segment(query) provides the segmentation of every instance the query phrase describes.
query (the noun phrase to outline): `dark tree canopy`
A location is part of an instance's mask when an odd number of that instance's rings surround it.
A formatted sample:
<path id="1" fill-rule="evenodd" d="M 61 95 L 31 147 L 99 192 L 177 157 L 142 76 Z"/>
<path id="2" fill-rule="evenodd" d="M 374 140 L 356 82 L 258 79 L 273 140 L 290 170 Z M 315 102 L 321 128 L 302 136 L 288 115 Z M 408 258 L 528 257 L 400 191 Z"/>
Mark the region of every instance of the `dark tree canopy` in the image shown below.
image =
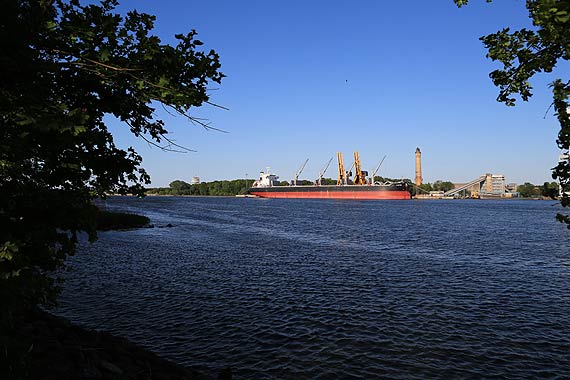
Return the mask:
<path id="1" fill-rule="evenodd" d="M 480 38 L 488 50 L 487 57 L 502 64 L 504 68 L 495 70 L 490 73 L 490 77 L 495 85 L 500 88 L 497 100 L 511 106 L 515 105 L 516 100 L 515 95 L 526 101 L 532 96 L 532 87 L 529 80 L 537 73 L 555 71 L 558 61 L 570 61 L 570 0 L 527 0 L 526 4 L 534 29 L 523 29 L 513 32 L 508 28 Z M 566 207 L 570 206 L 570 158 L 568 154 L 570 147 L 570 111 L 569 107 L 570 93 L 570 78 L 560 78 L 553 81 L 550 86 L 553 94 L 553 101 L 552 105 L 560 126 L 557 142 L 558 146 L 566 155 L 553 170 L 552 178 L 559 180 L 562 190 L 561 204 Z M 570 229 L 570 215 L 558 215 L 559 220 L 566 223 Z M 454 0 L 459 7 L 467 4 L 469 0 Z"/>
<path id="2" fill-rule="evenodd" d="M 252 185 L 252 180 L 242 179 L 237 179 L 235 180 L 226 180 L 207 182 L 203 182 L 195 184 L 190 184 L 181 180 L 176 180 L 170 183 L 169 188 L 155 188 L 147 189 L 147 194 L 152 195 L 172 195 L 181 196 L 185 195 L 208 196 L 234 196 L 240 194 L 245 194 L 250 186 Z"/>
<path id="3" fill-rule="evenodd" d="M 78 0 L 2 0 L 0 18 L 0 296 L 30 303 L 51 303 L 56 283 L 49 274 L 62 265 L 66 256 L 74 253 L 78 233 L 85 230 L 91 240 L 96 238 L 93 199 L 111 193 L 142 194 L 144 184 L 149 183 L 149 176 L 141 167 L 141 158 L 133 149 L 123 150 L 116 147 L 105 123 L 104 116 L 111 115 L 120 120 L 133 134 L 163 147 L 174 147 L 163 121 L 155 117 L 154 108 L 160 104 L 200 124 L 188 114 L 189 109 L 209 102 L 206 86 L 213 81 L 219 83 L 222 77 L 218 55 L 213 51 L 203 51 L 194 31 L 176 36 L 177 46 L 169 46 L 152 34 L 154 16 L 133 11 L 124 16 L 114 13 L 117 1 L 105 0 L 100 4 L 81 5 Z"/>
<path id="4" fill-rule="evenodd" d="M 517 187 L 517 192 L 519 193 L 520 197 L 526 198 L 530 198 L 534 197 L 536 198 L 541 196 L 541 192 L 539 188 L 535 185 L 528 182 L 523 183 Z"/>

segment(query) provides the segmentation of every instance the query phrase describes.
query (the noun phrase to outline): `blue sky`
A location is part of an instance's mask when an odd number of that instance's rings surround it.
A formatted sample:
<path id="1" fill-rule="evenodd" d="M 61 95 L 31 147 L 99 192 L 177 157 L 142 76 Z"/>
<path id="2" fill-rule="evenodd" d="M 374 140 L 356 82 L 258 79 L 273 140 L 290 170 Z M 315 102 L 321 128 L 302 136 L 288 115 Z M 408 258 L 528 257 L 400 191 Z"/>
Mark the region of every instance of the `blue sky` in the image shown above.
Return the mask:
<path id="1" fill-rule="evenodd" d="M 508 182 L 551 182 L 550 170 L 556 163 L 559 152 L 555 143 L 558 125 L 551 111 L 545 116 L 552 99 L 547 85 L 557 76 L 541 74 L 532 81 L 536 93 L 528 103 L 518 101 L 516 107 L 507 107 L 495 100 L 498 93 L 487 74 L 500 66 L 485 57 L 486 52 L 478 38 L 507 26 L 514 28 L 531 27 L 523 0 L 505 0 L 488 4 L 481 0 L 472 0 L 469 6 L 458 9 L 451 0 L 423 1 L 204 1 L 122 1 L 119 11 L 135 9 L 157 15 L 155 33 L 166 43 L 173 42 L 173 34 L 196 29 L 206 49 L 214 49 L 220 54 L 224 79 L 221 85 L 212 85 L 211 101 L 228 107 L 229 111 L 207 106 L 193 110 L 192 115 L 209 119 L 213 126 L 229 133 L 210 131 L 188 124 L 187 120 L 162 114 L 175 141 L 198 152 L 185 154 L 163 152 L 131 136 L 127 127 L 111 122 L 118 146 L 134 146 L 143 157 L 143 164 L 151 176 L 154 186 L 166 186 L 174 179 L 189 181 L 195 174 L 205 181 L 254 177 L 267 166 L 285 180 L 290 179 L 306 158 L 310 159 L 301 177 L 312 180 L 336 151 L 343 151 L 346 163 L 352 163 L 352 151 L 358 150 L 365 169 L 372 170 L 383 156 L 388 155 L 379 174 L 384 176 L 414 178 L 414 149 L 421 148 L 424 182 L 443 180 L 464 182 L 489 172 L 505 175 Z M 567 78 L 570 70 L 567 65 L 558 68 L 557 75 Z M 335 178 L 334 160 L 325 176 Z"/>

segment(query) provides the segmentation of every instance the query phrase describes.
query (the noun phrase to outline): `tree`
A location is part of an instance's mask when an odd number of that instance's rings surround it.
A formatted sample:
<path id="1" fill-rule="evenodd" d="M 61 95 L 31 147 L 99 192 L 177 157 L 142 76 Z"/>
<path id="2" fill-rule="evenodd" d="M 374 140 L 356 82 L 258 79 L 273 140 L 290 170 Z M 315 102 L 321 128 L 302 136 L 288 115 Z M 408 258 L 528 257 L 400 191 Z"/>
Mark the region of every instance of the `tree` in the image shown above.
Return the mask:
<path id="1" fill-rule="evenodd" d="M 206 125 L 187 114 L 190 108 L 210 103 L 206 88 L 211 81 L 220 83 L 222 76 L 218 54 L 200 50 L 201 42 L 195 38 L 196 32 L 176 35 L 177 46 L 167 45 L 151 33 L 155 17 L 134 11 L 123 16 L 113 13 L 117 0 L 103 0 L 100 5 L 81 5 L 78 0 L 3 0 L 0 18 L 0 249 L 0 295 L 3 306 L 24 303 L 28 305 L 53 303 L 58 283 L 51 274 L 63 264 L 66 256 L 74 254 L 78 233 L 86 231 L 90 240 L 96 239 L 94 198 L 103 197 L 108 193 L 141 194 L 150 177 L 141 167 L 141 157 L 131 148 L 124 150 L 117 148 L 104 120 L 104 115 L 111 115 L 123 122 L 133 134 L 165 149 L 181 148 L 169 139 L 164 122 L 153 115 L 158 103 L 196 123 Z"/>
<path id="2" fill-rule="evenodd" d="M 172 181 L 169 185 L 170 189 L 172 190 L 174 194 L 181 194 L 185 192 L 189 192 L 191 189 L 191 185 L 181 180 L 174 180 L 176 181 Z"/>
<path id="3" fill-rule="evenodd" d="M 454 186 L 452 182 L 446 181 L 436 180 L 438 181 L 434 182 L 432 186 L 434 191 L 443 191 L 445 192 L 450 190 L 454 188 Z"/>
<path id="4" fill-rule="evenodd" d="M 537 196 L 541 193 L 540 192 L 535 185 L 528 182 L 525 182 L 524 184 L 517 186 L 517 190 L 520 196 L 526 198 Z"/>
<path id="5" fill-rule="evenodd" d="M 497 100 L 509 106 L 514 106 L 516 101 L 514 95 L 518 94 L 523 101 L 527 101 L 532 95 L 532 87 L 529 81 L 535 74 L 543 72 L 552 72 L 556 67 L 559 60 L 568 61 L 570 57 L 570 0 L 527 0 L 526 5 L 535 30 L 523 29 L 512 32 L 508 27 L 491 35 L 480 37 L 488 51 L 487 57 L 495 61 L 502 63 L 503 67 L 490 73 L 490 77 L 495 85 L 499 87 L 499 94 Z M 570 150 L 570 79 L 555 79 L 551 84 L 553 99 L 552 105 L 560 126 L 557 142 L 558 147 L 566 153 Z M 562 189 L 561 204 L 565 207 L 570 206 L 570 155 L 564 157 L 553 170 L 552 177 L 558 180 Z M 557 214 L 557 219 L 567 224 L 570 229 L 570 215 Z M 469 0 L 454 0 L 459 7 L 467 4 Z"/>
<path id="6" fill-rule="evenodd" d="M 326 178 L 322 178 L 321 183 L 321 185 L 336 185 L 337 181 L 336 179 Z"/>
<path id="7" fill-rule="evenodd" d="M 452 182 L 448 181 L 445 181 L 441 183 L 441 187 L 440 187 L 442 191 L 446 192 L 451 190 L 455 188 L 454 184 Z"/>
<path id="8" fill-rule="evenodd" d="M 558 183 L 554 182 L 544 182 L 542 189 L 541 195 L 544 197 L 548 197 L 552 199 L 556 199 L 559 195 L 559 187 Z"/>

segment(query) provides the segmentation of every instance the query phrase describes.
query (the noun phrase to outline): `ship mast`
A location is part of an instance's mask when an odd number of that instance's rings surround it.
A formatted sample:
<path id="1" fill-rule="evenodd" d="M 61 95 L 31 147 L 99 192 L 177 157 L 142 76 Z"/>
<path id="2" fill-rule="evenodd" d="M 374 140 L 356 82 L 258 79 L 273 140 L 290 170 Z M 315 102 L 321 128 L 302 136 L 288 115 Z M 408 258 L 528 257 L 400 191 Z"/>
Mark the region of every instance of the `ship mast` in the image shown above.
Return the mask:
<path id="1" fill-rule="evenodd" d="M 351 166 L 346 173 L 345 184 L 348 184 L 353 181 L 350 181 L 350 177 L 352 177 L 352 170 L 355 164 L 354 161 Z"/>

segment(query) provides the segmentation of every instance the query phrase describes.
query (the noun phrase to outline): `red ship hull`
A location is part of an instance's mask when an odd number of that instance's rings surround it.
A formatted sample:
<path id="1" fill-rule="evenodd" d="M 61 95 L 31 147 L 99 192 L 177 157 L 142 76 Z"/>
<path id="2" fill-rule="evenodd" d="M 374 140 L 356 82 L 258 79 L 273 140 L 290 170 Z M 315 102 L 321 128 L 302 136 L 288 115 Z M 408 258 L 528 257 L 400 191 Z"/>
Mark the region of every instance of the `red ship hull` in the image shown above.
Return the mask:
<path id="1" fill-rule="evenodd" d="M 249 189 L 248 193 L 259 197 L 268 198 L 308 199 L 348 199 L 371 200 L 407 200 L 411 199 L 411 195 L 407 188 L 407 184 L 393 184 L 389 185 L 359 186 L 354 185 L 344 186 L 281 186 L 254 188 Z"/>

